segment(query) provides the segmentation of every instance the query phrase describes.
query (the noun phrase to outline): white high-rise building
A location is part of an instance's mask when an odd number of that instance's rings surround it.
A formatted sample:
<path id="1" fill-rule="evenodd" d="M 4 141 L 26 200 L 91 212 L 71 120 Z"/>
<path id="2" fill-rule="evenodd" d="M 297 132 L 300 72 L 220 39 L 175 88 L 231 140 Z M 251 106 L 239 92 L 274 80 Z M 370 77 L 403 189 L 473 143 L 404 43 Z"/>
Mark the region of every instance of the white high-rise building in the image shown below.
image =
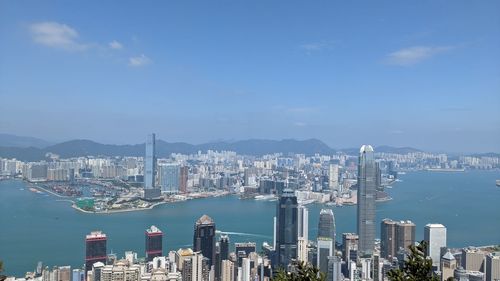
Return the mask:
<path id="1" fill-rule="evenodd" d="M 235 281 L 234 274 L 234 263 L 229 260 L 224 260 L 222 261 L 221 276 L 221 281 Z"/>
<path id="2" fill-rule="evenodd" d="M 432 258 L 433 266 L 439 269 L 440 265 L 441 249 L 442 247 L 446 247 L 447 243 L 446 228 L 443 224 L 427 224 L 424 229 L 424 240 L 428 243 L 427 247 L 426 256 Z"/>
<path id="3" fill-rule="evenodd" d="M 249 258 L 244 258 L 242 259 L 241 272 L 241 281 L 250 281 L 251 277 L 251 262 Z"/>
<path id="4" fill-rule="evenodd" d="M 299 206 L 298 211 L 298 260 L 300 261 L 307 262 L 308 260 L 308 253 L 307 249 L 308 239 L 308 209 L 304 206 Z"/>
<path id="5" fill-rule="evenodd" d="M 334 190 L 338 189 L 339 183 L 338 185 L 339 170 L 339 166 L 336 164 L 330 164 L 329 167 L 329 186 L 330 190 Z"/>

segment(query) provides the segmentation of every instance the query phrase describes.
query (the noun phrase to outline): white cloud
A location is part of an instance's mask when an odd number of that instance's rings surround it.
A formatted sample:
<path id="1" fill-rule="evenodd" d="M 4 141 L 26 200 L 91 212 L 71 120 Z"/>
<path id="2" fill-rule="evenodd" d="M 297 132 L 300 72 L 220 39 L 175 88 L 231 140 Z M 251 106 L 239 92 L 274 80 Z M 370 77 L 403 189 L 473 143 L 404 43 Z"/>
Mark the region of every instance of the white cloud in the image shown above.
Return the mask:
<path id="1" fill-rule="evenodd" d="M 123 45 L 119 42 L 115 40 L 114 40 L 108 44 L 109 48 L 113 49 L 118 50 L 123 48 Z"/>
<path id="2" fill-rule="evenodd" d="M 151 61 L 148 57 L 143 54 L 139 55 L 141 56 L 133 57 L 129 58 L 129 65 L 132 66 L 137 67 L 146 65 L 151 63 Z"/>
<path id="3" fill-rule="evenodd" d="M 57 48 L 68 50 L 76 50 L 78 51 L 87 49 L 88 45 L 83 44 L 78 41 L 79 34 L 76 30 L 67 25 L 55 22 L 40 22 L 31 24 L 29 28 L 33 39 L 37 43 L 48 47 Z"/>
<path id="4" fill-rule="evenodd" d="M 324 43 L 319 43 L 315 42 L 317 43 L 310 43 L 304 44 L 299 46 L 300 48 L 309 52 L 315 51 L 319 51 L 323 49 L 328 45 Z"/>
<path id="5" fill-rule="evenodd" d="M 312 53 L 316 53 L 328 50 L 332 48 L 332 42 L 325 41 L 323 42 L 312 42 L 304 44 L 298 46 L 300 50 L 304 51 L 307 55 L 311 55 Z"/>
<path id="6" fill-rule="evenodd" d="M 435 55 L 451 50 L 454 47 L 446 46 L 431 47 L 427 46 L 415 46 L 413 47 L 405 48 L 391 53 L 387 55 L 386 60 L 387 63 L 390 64 L 403 66 L 407 66 L 416 64 Z"/>

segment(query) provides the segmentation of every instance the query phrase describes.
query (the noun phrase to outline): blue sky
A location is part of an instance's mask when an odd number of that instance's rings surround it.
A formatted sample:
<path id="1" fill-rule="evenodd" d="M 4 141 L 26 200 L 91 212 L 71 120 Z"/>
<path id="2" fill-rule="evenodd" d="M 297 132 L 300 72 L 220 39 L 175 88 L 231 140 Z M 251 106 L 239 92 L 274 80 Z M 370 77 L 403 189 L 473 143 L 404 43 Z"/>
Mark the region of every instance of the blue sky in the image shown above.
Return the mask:
<path id="1" fill-rule="evenodd" d="M 82 138 L 109 143 L 142 143 L 147 133 L 153 131 L 163 140 L 197 143 L 215 140 L 305 138 L 319 138 L 333 147 L 355 147 L 363 143 L 409 146 L 436 151 L 465 152 L 500 151 L 500 1 L 121 1 L 0 1 L 0 132 L 33 136 L 55 141 Z"/>

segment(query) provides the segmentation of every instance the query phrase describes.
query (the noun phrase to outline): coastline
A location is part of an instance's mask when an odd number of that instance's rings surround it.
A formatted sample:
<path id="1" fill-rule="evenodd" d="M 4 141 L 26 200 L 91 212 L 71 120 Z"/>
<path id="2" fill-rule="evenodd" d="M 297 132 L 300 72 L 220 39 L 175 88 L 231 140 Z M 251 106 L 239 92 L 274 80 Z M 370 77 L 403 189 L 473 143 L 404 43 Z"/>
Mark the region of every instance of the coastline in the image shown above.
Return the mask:
<path id="1" fill-rule="evenodd" d="M 74 202 L 71 205 L 72 208 L 81 212 L 89 214 L 108 214 L 119 213 L 128 212 L 141 211 L 150 210 L 156 207 L 157 206 L 169 203 L 171 202 L 162 201 L 154 204 L 146 208 L 119 209 L 102 211 L 89 211 L 79 208 Z"/>

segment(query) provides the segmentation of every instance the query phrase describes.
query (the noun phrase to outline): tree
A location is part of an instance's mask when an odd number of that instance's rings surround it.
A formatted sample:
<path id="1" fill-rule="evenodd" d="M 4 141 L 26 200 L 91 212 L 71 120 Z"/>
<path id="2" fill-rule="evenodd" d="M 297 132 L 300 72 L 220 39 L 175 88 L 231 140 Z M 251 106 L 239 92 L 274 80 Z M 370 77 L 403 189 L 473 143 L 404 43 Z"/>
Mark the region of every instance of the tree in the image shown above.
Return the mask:
<path id="1" fill-rule="evenodd" d="M 425 253 L 427 248 L 427 241 L 422 241 L 416 246 L 412 245 L 409 247 L 410 253 L 404 265 L 403 269 L 393 269 L 389 271 L 387 275 L 390 281 L 439 281 L 439 278 L 433 273 L 432 266 L 432 259 L 425 257 Z"/>
<path id="2" fill-rule="evenodd" d="M 0 260 L 0 273 L 3 272 L 4 268 L 4 265 L 2 260 Z M 0 281 L 2 281 L 6 279 L 7 277 L 7 276 L 0 274 Z"/>
<path id="3" fill-rule="evenodd" d="M 318 269 L 309 264 L 302 262 L 294 262 L 295 270 L 289 273 L 282 269 L 279 270 L 276 275 L 273 279 L 273 281 L 326 281 L 326 275 Z"/>

